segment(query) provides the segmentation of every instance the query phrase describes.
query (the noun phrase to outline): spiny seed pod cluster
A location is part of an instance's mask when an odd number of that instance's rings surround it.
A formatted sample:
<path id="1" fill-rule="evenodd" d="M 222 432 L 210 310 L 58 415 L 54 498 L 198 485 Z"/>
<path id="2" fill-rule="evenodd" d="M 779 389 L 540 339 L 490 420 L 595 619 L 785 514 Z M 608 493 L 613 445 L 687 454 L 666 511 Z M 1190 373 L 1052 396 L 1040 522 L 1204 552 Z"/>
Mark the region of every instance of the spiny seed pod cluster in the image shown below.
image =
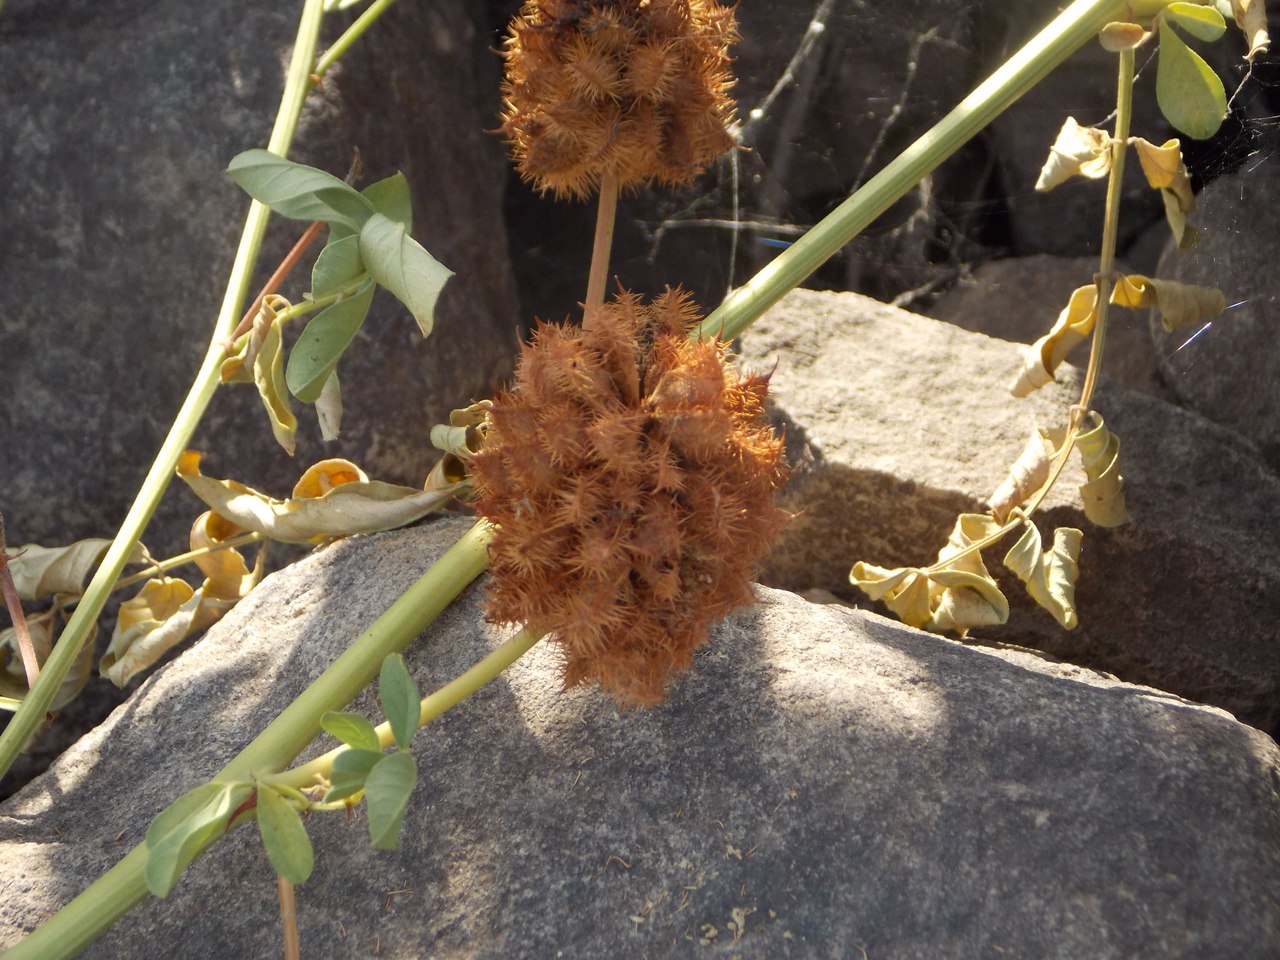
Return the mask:
<path id="1" fill-rule="evenodd" d="M 733 9 L 709 0 L 528 0 L 510 26 L 505 45 L 503 132 L 508 136 L 519 172 L 525 179 L 559 197 L 588 198 L 598 188 L 604 173 L 614 174 L 623 188 L 650 182 L 685 184 L 734 143 L 727 130 L 736 109 L 727 92 L 733 81 L 727 49 L 737 38 Z"/>
<path id="2" fill-rule="evenodd" d="M 473 461 L 477 511 L 498 526 L 490 551 L 492 577 L 485 612 L 495 622 L 521 622 L 552 631 L 564 655 L 565 687 L 594 680 L 624 705 L 649 705 L 663 700 L 669 681 L 689 666 L 693 650 L 706 640 L 709 627 L 732 609 L 751 603 L 751 572 L 789 516 L 772 503 L 772 494 L 786 477 L 781 442 L 764 418 L 767 376 L 740 376 L 726 361 L 723 344 L 687 337 L 697 311 L 684 293 L 670 290 L 647 306 L 630 293 L 588 312 L 582 329 L 542 323 L 520 354 L 513 386 L 495 399 L 483 448 Z"/>

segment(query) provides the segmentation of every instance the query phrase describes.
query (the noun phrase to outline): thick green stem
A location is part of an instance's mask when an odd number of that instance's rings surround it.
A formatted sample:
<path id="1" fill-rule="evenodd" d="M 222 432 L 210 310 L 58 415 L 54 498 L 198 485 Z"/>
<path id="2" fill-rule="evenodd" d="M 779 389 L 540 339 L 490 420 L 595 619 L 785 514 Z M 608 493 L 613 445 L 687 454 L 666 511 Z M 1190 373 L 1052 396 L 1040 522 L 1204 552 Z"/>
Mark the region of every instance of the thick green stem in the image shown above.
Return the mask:
<path id="1" fill-rule="evenodd" d="M 1077 0 L 931 129 L 742 287 L 730 294 L 700 325 L 701 335 L 732 339 L 828 259 L 1078 48 L 1095 36 L 1106 23 L 1123 15 L 1127 5 L 1123 0 Z"/>
<path id="2" fill-rule="evenodd" d="M 6 773 L 46 713 L 71 665 L 75 662 L 114 585 L 173 476 L 178 461 L 218 385 L 218 372 L 225 355 L 223 346 L 240 315 L 269 215 L 269 209 L 256 201 L 251 204 L 215 328 L 197 376 L 128 513 L 38 679 L 0 737 L 0 776 Z M 293 138 L 306 95 L 323 11 L 322 0 L 306 0 L 277 118 L 267 147 L 271 152 L 285 156 Z"/>
<path id="3" fill-rule="evenodd" d="M 248 781 L 281 771 L 320 732 L 320 719 L 326 711 L 342 709 L 375 677 L 385 657 L 404 648 L 486 567 L 490 527 L 479 522 L 413 585 L 320 676 L 269 725 L 212 779 L 220 781 Z M 62 960 L 76 955 L 149 894 L 144 877 L 148 851 L 141 844 L 62 909 L 4 955 L 7 960 Z"/>

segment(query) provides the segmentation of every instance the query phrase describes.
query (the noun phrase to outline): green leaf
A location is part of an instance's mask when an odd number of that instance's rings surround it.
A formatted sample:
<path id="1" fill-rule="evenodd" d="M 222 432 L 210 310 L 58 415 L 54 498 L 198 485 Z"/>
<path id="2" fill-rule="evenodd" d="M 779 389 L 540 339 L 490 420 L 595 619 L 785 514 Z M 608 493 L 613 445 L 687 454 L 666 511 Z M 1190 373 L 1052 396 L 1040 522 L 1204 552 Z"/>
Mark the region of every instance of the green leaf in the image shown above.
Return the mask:
<path id="1" fill-rule="evenodd" d="M 396 742 L 401 749 L 407 749 L 418 726 L 420 711 L 420 696 L 417 686 L 410 676 L 402 656 L 398 654 L 392 654 L 385 658 L 380 669 L 379 682 L 379 697 L 385 714 L 391 726 Z"/>
<path id="2" fill-rule="evenodd" d="M 430 335 L 434 320 L 434 307 L 445 282 L 454 274 L 433 258 L 430 254 L 408 235 L 404 226 L 380 213 L 374 213 L 362 227 L 359 240 L 361 256 L 372 277 L 399 299 L 412 313 L 423 335 Z"/>
<path id="3" fill-rule="evenodd" d="M 1212 7 L 1196 3 L 1174 2 L 1164 9 L 1164 18 L 1198 39 L 1211 42 L 1220 38 L 1226 32 L 1226 22 L 1222 14 Z"/>
<path id="4" fill-rule="evenodd" d="M 383 757 L 369 773 L 365 785 L 371 840 L 376 847 L 387 850 L 395 848 L 407 806 L 415 785 L 417 774 L 415 762 L 411 754 L 404 750 Z"/>
<path id="5" fill-rule="evenodd" d="M 306 829 L 298 812 L 280 793 L 266 785 L 258 784 L 257 815 L 259 830 L 268 858 L 277 874 L 296 885 L 304 883 L 311 875 L 314 865 L 314 854 Z"/>
<path id="6" fill-rule="evenodd" d="M 351 295 L 334 303 L 309 321 L 291 350 L 284 378 L 290 392 L 302 402 L 314 402 L 320 395 L 326 381 L 362 326 L 367 316 L 374 290 L 373 281 L 367 280 Z"/>
<path id="7" fill-rule="evenodd" d="M 1203 59 L 1183 42 L 1165 20 L 1161 19 L 1159 28 L 1160 50 L 1157 74 L 1157 99 L 1162 113 L 1175 128 L 1195 139 L 1208 139 L 1218 130 L 1226 113 L 1226 96 L 1222 81 Z"/>
<path id="8" fill-rule="evenodd" d="M 252 793 L 253 784 L 241 782 L 231 783 L 210 782 L 198 787 L 181 797 L 155 819 L 147 831 L 145 842 L 148 854 L 144 875 L 148 889 L 156 897 L 164 897 L 196 856 L 225 830 L 230 816 Z"/>
<path id="9" fill-rule="evenodd" d="M 313 268 L 310 294 L 313 299 L 318 299 L 333 293 L 348 285 L 366 271 L 360 258 L 358 237 L 352 234 L 340 239 L 331 239 L 321 252 Z"/>
<path id="10" fill-rule="evenodd" d="M 369 720 L 360 714 L 330 711 L 324 714 L 321 719 L 321 725 L 323 729 L 344 743 L 354 748 L 368 751 L 381 752 L 381 746 L 375 727 Z"/>
<path id="11" fill-rule="evenodd" d="M 237 155 L 228 166 L 228 174 L 253 198 L 267 205 L 274 211 L 289 218 L 305 220 L 319 220 L 339 224 L 358 232 L 374 211 L 372 202 L 338 178 L 316 168 L 293 162 L 261 149 L 252 149 Z"/>
<path id="12" fill-rule="evenodd" d="M 370 185 L 362 191 L 362 195 L 372 203 L 376 211 L 391 220 L 403 225 L 407 233 L 413 233 L 413 215 L 411 199 L 407 181 L 402 173 L 398 172 L 396 174 Z"/>
<path id="13" fill-rule="evenodd" d="M 326 803 L 341 799 L 346 799 L 364 788 L 367 775 L 385 756 L 379 751 L 360 749 L 351 749 L 339 753 L 335 758 L 332 770 L 329 777 L 330 788 L 323 799 Z"/>

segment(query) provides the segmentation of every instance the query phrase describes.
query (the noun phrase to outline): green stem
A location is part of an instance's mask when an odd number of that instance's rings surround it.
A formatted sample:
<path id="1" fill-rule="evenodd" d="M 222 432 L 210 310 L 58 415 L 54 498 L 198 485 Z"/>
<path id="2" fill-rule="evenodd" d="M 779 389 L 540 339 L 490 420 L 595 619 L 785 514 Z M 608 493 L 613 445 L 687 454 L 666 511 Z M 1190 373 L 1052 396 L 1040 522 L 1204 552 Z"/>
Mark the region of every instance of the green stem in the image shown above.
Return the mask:
<path id="1" fill-rule="evenodd" d="M 312 74 L 313 81 L 317 82 L 396 0 L 378 0 L 362 13 L 351 25 L 330 47 L 321 57 Z"/>
<path id="2" fill-rule="evenodd" d="M 375 677 L 385 657 L 404 648 L 486 567 L 490 527 L 478 522 L 261 733 L 211 779 L 219 781 L 244 781 L 261 779 L 284 768 L 318 734 L 323 713 L 343 708 Z M 149 894 L 144 877 L 148 851 L 141 843 L 73 900 L 5 954 L 6 960 L 62 960 L 76 955 Z M 216 841 L 213 837 L 201 850 Z"/>
<path id="3" fill-rule="evenodd" d="M 38 679 L 0 737 L 0 777 L 8 771 L 46 713 L 71 665 L 75 662 L 114 585 L 173 476 L 178 461 L 218 385 L 219 368 L 225 356 L 223 345 L 240 315 L 267 222 L 269 209 L 256 201 L 251 204 L 214 331 L 197 376 L 128 513 Z M 286 154 L 294 135 L 307 92 L 322 15 L 322 0 L 306 0 L 280 106 L 267 149 L 281 156 Z"/>
<path id="4" fill-rule="evenodd" d="M 732 293 L 699 326 L 700 335 L 733 339 L 828 259 L 1072 53 L 1097 34 L 1105 24 L 1125 14 L 1125 0 L 1077 0 L 938 123 L 742 287 Z"/>
<path id="5" fill-rule="evenodd" d="M 526 627 L 465 672 L 425 698 L 421 699 L 418 726 L 421 728 L 457 705 L 494 679 L 532 648 L 544 634 Z M 315 786 L 318 777 L 329 778 L 338 755 L 350 749 L 344 746 L 335 749 L 300 766 L 281 774 L 265 778 L 264 782 L 292 789 L 300 790 Z M 386 748 L 395 741 L 390 724 L 385 722 L 376 727 L 381 747 Z"/>

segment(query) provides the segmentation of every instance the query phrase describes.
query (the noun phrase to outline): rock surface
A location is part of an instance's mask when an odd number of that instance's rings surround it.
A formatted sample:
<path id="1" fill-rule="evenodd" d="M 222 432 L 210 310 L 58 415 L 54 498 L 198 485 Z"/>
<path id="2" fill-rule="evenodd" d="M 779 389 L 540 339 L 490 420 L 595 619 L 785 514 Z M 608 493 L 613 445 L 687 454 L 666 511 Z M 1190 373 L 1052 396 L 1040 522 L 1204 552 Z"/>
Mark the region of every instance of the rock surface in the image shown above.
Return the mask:
<path id="1" fill-rule="evenodd" d="M 650 712 L 622 713 L 593 690 L 560 691 L 554 651 L 537 647 L 501 679 L 426 731 L 414 742 L 421 778 L 397 852 L 378 853 L 368 845 L 363 816 L 314 815 L 307 824 L 317 849 L 317 872 L 298 892 L 302 950 L 312 958 L 740 957 L 745 958 L 1005 956 L 1048 958 L 1265 958 L 1280 952 L 1280 804 L 1280 752 L 1272 741 L 1216 710 L 1019 652 L 980 651 L 844 607 L 818 607 L 786 593 L 761 588 L 757 605 L 725 621 L 666 703 Z M 8 945 L 127 851 L 163 804 L 221 766 L 460 532 L 466 523 L 449 520 L 417 529 L 348 540 L 272 577 L 201 642 L 146 683 L 135 699 L 0 810 L 0 945 Z M 281 949 L 272 876 L 252 830 L 239 830 L 195 865 L 166 901 L 149 900 L 85 953 L 87 958 L 269 956 Z M 410 667 L 424 690 L 453 677 L 492 647 L 500 633 L 481 623 L 471 591 L 409 650 Z"/>
<path id="2" fill-rule="evenodd" d="M 14 0 L 0 20 L 0 165 L 7 177 L 0 204 L 0 377 L 7 398 L 0 410 L 0 508 L 5 511 L 10 543 L 58 543 L 114 533 L 185 394 L 207 344 L 247 207 L 247 198 L 222 172 L 235 153 L 264 144 L 272 127 L 301 4 L 115 2 L 48 5 Z M 360 149 L 367 183 L 403 169 L 413 190 L 418 239 L 458 275 L 447 285 L 433 335 L 424 342 L 407 311 L 380 292 L 364 331 L 340 367 L 346 411 L 343 439 L 323 446 L 312 413 L 299 409 L 299 452 L 292 460 L 275 444 L 255 390 L 243 384 L 220 391 L 193 445 L 210 452 L 207 469 L 284 497 L 307 464 L 326 456 L 348 456 L 381 480 L 420 484 L 433 458 L 427 431 L 507 371 L 519 316 L 501 219 L 502 152 L 485 103 L 497 104 L 497 63 L 471 3 L 398 4 L 344 57 L 306 108 L 292 157 L 343 174 Z M 187 550 L 187 531 L 200 506 L 183 494 L 163 504 L 146 540 L 159 555 Z M 301 233 L 303 224 L 276 219 L 265 244 L 254 292 Z M 322 49 L 355 13 L 327 20 Z M 296 301 L 305 287 L 305 271 L 283 291 Z"/>
<path id="3" fill-rule="evenodd" d="M 1207 328 L 1200 324 L 1166 334 L 1156 315 L 1151 316 L 1151 329 L 1159 349 L 1163 374 L 1180 403 L 1209 419 L 1230 427 L 1257 444 L 1265 461 L 1280 472 L 1280 383 L 1276 359 L 1280 354 L 1280 325 L 1276 320 L 1280 297 L 1275 280 L 1275 251 L 1280 240 L 1280 211 L 1272 200 L 1280 186 L 1280 177 L 1272 164 L 1264 163 L 1213 182 L 1198 196 L 1200 240 L 1192 250 L 1182 253 L 1170 247 L 1161 259 L 1161 277 L 1220 288 L 1231 307 Z"/>
<path id="4" fill-rule="evenodd" d="M 856 295 L 794 291 L 743 337 L 743 360 L 755 369 L 775 369 L 770 390 L 800 467 L 784 498 L 799 513 L 763 571 L 762 582 L 797 590 L 820 587 L 869 602 L 847 584 L 848 570 L 857 559 L 888 567 L 932 563 L 959 512 L 981 510 L 1036 425 L 1057 425 L 1078 397 L 1080 371 L 1063 367 L 1061 380 L 1019 402 L 1005 391 L 1019 364 L 1019 347 L 901 311 Z M 1081 625 L 1069 633 L 1033 605 L 1016 579 L 1002 584 L 1015 610 L 1008 628 L 975 630 L 976 637 L 1012 642 L 1216 705 L 1273 734 L 1280 725 L 1280 650 L 1275 643 L 1275 624 L 1280 618 L 1280 482 L 1240 436 L 1175 407 L 1117 386 L 1104 386 L 1093 403 L 1122 441 L 1121 460 L 1130 524 L 1106 531 L 1090 525 L 1078 506 L 1076 487 L 1084 479 L 1075 457 L 1047 502 L 1040 529 L 1071 525 L 1085 531 L 1077 596 Z M 995 573 L 1007 544 L 988 552 L 988 567 Z"/>

